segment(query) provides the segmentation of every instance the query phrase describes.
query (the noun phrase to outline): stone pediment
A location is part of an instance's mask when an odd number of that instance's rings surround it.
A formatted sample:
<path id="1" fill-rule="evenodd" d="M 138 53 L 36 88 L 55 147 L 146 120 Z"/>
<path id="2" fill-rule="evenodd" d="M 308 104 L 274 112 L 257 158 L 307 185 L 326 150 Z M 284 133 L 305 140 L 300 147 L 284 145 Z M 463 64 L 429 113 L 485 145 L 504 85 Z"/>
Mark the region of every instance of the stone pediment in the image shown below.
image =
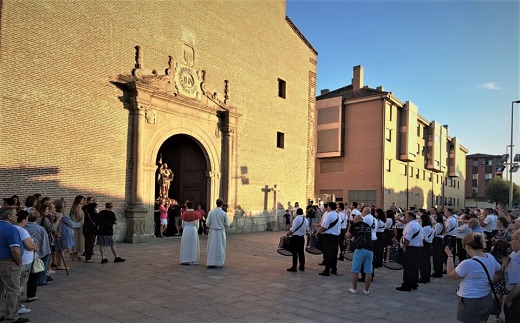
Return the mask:
<path id="1" fill-rule="evenodd" d="M 238 115 L 237 109 L 229 104 L 229 80 L 224 80 L 222 88 L 222 92 L 216 91 L 215 87 L 205 82 L 206 71 L 197 69 L 191 66 L 180 63 L 174 63 L 172 55 L 168 57 L 167 68 L 147 69 L 143 68 L 141 47 L 136 46 L 135 60 L 136 60 L 135 66 L 130 75 L 118 75 L 116 83 L 124 84 L 129 87 L 146 91 L 151 93 L 156 96 L 162 96 L 166 99 L 180 99 L 201 102 L 199 103 L 217 110 L 229 111 Z"/>

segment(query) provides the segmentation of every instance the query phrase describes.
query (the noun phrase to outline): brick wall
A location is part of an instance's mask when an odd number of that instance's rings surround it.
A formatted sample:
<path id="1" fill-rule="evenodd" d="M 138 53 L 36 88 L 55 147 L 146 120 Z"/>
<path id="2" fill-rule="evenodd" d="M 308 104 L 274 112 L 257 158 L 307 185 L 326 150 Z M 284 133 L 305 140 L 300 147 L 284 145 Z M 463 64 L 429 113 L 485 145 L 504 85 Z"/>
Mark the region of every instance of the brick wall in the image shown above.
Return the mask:
<path id="1" fill-rule="evenodd" d="M 229 80 L 229 101 L 243 114 L 238 123 L 234 161 L 237 167 L 248 166 L 248 185 L 235 178 L 230 179 L 231 196 L 237 196 L 233 204 L 255 213 L 263 209 L 263 186 L 278 184 L 278 203 L 304 201 L 313 185 L 311 175 L 315 160 L 308 158 L 307 149 L 313 139 L 308 129 L 312 106 L 309 94 L 315 83 L 308 76 L 316 72 L 315 54 L 285 21 L 285 1 L 229 1 L 216 3 L 204 1 L 142 1 L 126 2 L 91 0 L 79 2 L 65 1 L 5 0 L 2 5 L 0 55 L 0 135 L 4 152 L 0 157 L 0 193 L 5 196 L 17 193 L 23 197 L 38 192 L 54 197 L 65 197 L 70 205 L 76 194 L 94 195 L 101 204 L 108 200 L 115 202 L 118 217 L 123 217 L 123 210 L 131 190 L 129 169 L 130 133 L 129 115 L 119 98 L 123 93 L 110 82 L 119 74 L 129 74 L 134 65 L 134 45 L 142 46 L 143 68 L 166 68 L 168 54 L 179 60 L 185 41 L 191 42 L 195 50 L 195 67 L 206 70 L 207 82 L 222 93 L 225 80 Z M 287 82 L 287 98 L 278 97 L 278 77 Z M 276 148 L 276 132 L 285 132 L 285 149 Z"/>

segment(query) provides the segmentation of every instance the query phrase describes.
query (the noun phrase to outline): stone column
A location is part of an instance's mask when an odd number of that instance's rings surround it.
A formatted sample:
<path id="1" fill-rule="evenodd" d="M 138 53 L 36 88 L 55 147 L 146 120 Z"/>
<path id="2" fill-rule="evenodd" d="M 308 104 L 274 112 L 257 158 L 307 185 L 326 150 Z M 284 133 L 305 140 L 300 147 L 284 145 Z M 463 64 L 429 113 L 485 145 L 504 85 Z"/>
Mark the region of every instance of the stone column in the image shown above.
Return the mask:
<path id="1" fill-rule="evenodd" d="M 223 202 L 228 203 L 229 193 L 230 166 L 230 138 L 233 132 L 229 124 L 229 111 L 218 111 L 219 121 L 219 128 L 222 134 L 221 145 L 221 168 L 220 197 L 225 201 Z"/>
<path id="2" fill-rule="evenodd" d="M 125 212 L 127 219 L 127 233 L 124 241 L 132 243 L 148 242 L 155 238 L 153 232 L 153 225 L 150 225 L 149 207 L 143 206 L 144 187 L 145 175 L 144 171 L 143 140 L 144 133 L 143 129 L 145 120 L 145 113 L 144 109 L 136 104 L 130 111 L 133 126 L 131 136 L 132 140 L 131 163 L 132 178 L 131 185 L 130 200 Z"/>

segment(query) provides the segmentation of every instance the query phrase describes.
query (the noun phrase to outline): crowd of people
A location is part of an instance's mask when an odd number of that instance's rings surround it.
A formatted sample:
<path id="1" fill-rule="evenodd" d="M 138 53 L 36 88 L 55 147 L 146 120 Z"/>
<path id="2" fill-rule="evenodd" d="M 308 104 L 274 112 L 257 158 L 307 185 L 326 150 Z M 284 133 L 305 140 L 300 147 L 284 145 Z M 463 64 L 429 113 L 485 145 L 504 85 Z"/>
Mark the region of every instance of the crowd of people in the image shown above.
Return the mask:
<path id="1" fill-rule="evenodd" d="M 287 272 L 305 271 L 304 236 L 308 236 L 307 249 L 314 241 L 318 241 L 316 247 L 322 250 L 324 270 L 318 274 L 324 276 L 337 275 L 337 260 L 344 261 L 346 252 L 352 252 L 351 277 L 352 284 L 349 290 L 352 294 L 358 294 L 358 282 L 364 282 L 363 294 L 370 295 L 370 286 L 374 279 L 374 269 L 381 267 L 391 261 L 398 261 L 403 266 L 403 280 L 397 291 L 410 292 L 419 288 L 419 284 L 431 283 L 431 278 L 447 277 L 460 280 L 458 294 L 457 320 L 461 322 L 486 322 L 493 311 L 497 322 L 501 321 L 499 312 L 504 312 L 505 322 L 518 322 L 520 314 L 520 218 L 513 212 L 499 207 L 495 209 L 463 209 L 456 211 L 450 208 L 439 210 L 433 208 L 426 210 L 413 207 L 403 210 L 394 204 L 387 210 L 354 202 L 347 207 L 342 203 L 329 202 L 316 205 L 311 200 L 306 209 L 305 216 L 303 209 L 296 207 L 286 212 L 292 216 L 287 224 L 292 256 L 292 265 Z"/>
<path id="2" fill-rule="evenodd" d="M 113 237 L 114 232 L 113 227 L 117 223 L 116 214 L 112 211 L 113 203 L 107 202 L 104 210 L 98 212 L 97 204 L 94 197 L 85 198 L 82 194 L 77 196 L 69 209 L 64 198 L 53 199 L 36 194 L 27 197 L 23 205 L 17 194 L 5 199 L 0 208 L 0 304 L 6 303 L 5 310 L 2 306 L 2 314 L 0 321 L 19 322 L 29 322 L 28 318 L 18 316 L 32 311 L 23 304 L 38 300 L 37 291 L 38 287 L 50 284 L 53 280 L 52 275 L 58 270 L 68 271 L 72 268 L 66 265 L 68 261 L 91 263 L 96 241 L 101 255 L 101 264 L 109 263 L 105 253 L 105 247 L 110 247 L 113 254 L 115 264 L 126 261 L 119 256 Z"/>

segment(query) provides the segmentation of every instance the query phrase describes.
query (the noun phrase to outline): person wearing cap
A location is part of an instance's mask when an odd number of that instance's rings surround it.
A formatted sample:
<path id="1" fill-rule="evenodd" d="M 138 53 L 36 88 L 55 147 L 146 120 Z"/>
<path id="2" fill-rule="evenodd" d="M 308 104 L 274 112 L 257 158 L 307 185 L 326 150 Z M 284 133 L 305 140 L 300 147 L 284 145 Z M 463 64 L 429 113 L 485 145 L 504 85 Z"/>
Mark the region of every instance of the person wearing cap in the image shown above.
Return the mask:
<path id="1" fill-rule="evenodd" d="M 114 261 L 116 263 L 125 261 L 125 259 L 119 257 L 113 238 L 113 225 L 117 224 L 117 219 L 114 212 L 112 212 L 113 204 L 108 201 L 105 205 L 105 210 L 102 210 L 99 214 L 97 222 L 98 226 L 98 230 L 97 243 L 100 247 L 100 253 L 102 258 L 101 263 L 104 264 L 108 262 L 108 259 L 106 259 L 104 254 L 105 246 L 110 246 L 113 254 L 115 258 Z"/>

